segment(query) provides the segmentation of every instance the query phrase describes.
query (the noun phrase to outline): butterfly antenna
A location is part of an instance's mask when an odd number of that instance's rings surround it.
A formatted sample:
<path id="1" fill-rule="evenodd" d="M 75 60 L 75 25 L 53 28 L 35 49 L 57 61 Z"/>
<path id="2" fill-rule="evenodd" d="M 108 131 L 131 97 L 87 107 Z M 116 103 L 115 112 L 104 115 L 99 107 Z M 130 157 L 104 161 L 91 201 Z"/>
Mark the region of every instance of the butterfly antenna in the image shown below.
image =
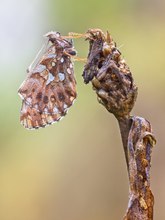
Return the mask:
<path id="1" fill-rule="evenodd" d="M 124 45 L 123 43 L 122 45 L 121 45 L 118 47 L 116 48 L 118 49 L 122 48 Z"/>

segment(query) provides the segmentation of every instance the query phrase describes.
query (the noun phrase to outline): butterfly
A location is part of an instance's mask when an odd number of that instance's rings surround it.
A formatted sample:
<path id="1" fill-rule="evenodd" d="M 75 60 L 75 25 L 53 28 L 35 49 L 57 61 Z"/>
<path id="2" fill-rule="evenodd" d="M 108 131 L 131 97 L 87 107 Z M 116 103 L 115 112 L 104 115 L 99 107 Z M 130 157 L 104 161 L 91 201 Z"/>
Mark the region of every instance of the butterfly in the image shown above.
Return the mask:
<path id="1" fill-rule="evenodd" d="M 76 90 L 76 82 L 74 74 L 73 66 L 72 57 L 76 55 L 76 52 L 73 46 L 73 41 L 62 37 L 60 33 L 51 31 L 45 35 L 47 39 L 46 45 L 44 51 L 42 51 L 42 56 L 35 60 L 35 64 L 31 65 L 27 72 L 28 72 L 27 77 L 20 87 L 18 93 L 22 100 L 22 106 L 20 114 L 20 121 L 23 126 L 28 129 L 35 129 L 49 125 L 60 120 L 67 113 L 68 109 L 73 103 L 77 95 Z"/>

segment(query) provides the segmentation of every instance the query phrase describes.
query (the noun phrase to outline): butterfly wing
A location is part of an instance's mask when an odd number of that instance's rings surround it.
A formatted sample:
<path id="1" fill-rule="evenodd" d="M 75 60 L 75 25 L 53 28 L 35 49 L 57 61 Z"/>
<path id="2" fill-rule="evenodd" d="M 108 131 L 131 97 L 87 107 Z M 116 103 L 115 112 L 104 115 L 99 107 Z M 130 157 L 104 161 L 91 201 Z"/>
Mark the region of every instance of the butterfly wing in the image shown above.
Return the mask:
<path id="1" fill-rule="evenodd" d="M 34 69 L 30 71 L 27 78 L 23 83 L 20 88 L 18 92 L 22 99 L 21 117 L 20 118 L 21 122 L 25 128 L 31 129 L 34 128 L 44 127 L 55 122 L 59 120 L 66 114 L 68 109 L 73 103 L 76 97 L 76 83 L 73 68 L 73 64 L 71 60 L 71 56 L 65 54 L 62 50 L 58 51 L 53 44 L 45 53 L 39 62 Z"/>

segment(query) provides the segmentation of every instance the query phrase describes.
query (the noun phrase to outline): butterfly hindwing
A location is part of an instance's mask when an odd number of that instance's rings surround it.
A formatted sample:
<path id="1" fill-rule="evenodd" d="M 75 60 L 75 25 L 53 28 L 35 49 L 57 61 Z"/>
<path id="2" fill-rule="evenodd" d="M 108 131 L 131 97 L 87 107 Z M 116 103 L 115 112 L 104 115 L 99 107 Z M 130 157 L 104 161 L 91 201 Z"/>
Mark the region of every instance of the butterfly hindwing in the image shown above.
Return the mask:
<path id="1" fill-rule="evenodd" d="M 71 55 L 67 52 L 74 51 L 73 46 L 70 42 L 66 40 L 61 38 L 61 36 L 56 34 L 58 32 L 50 32 L 48 37 L 51 42 L 51 46 L 49 46 L 37 64 L 33 69 L 29 71 L 27 78 L 23 83 L 18 91 L 23 101 L 22 106 L 20 119 L 25 128 L 30 128 L 28 129 L 43 127 L 59 120 L 67 113 L 68 108 L 72 105 L 74 100 L 76 97 L 76 83 L 74 75 L 73 66 Z"/>

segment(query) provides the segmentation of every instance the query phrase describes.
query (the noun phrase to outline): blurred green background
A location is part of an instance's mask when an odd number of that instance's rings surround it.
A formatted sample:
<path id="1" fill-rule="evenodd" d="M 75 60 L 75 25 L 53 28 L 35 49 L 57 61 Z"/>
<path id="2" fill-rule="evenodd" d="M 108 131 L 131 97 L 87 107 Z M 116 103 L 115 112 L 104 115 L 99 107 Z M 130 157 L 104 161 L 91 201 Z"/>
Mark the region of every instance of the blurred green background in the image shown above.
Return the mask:
<path id="1" fill-rule="evenodd" d="M 125 162 L 118 125 L 114 117 L 105 110 L 97 101 L 96 96 L 89 85 L 84 85 L 81 75 L 83 70 L 83 63 L 75 63 L 75 71 L 77 82 L 78 98 L 66 117 L 58 123 L 44 129 L 33 131 L 26 130 L 19 124 L 19 113 L 21 105 L 21 101 L 17 94 L 18 88 L 26 76 L 26 70 L 43 43 L 42 35 L 51 30 L 60 31 L 64 36 L 70 31 L 83 33 L 89 28 L 100 28 L 105 31 L 109 30 L 121 51 L 134 76 L 135 81 L 139 88 L 138 98 L 132 114 L 147 118 L 152 124 L 157 140 L 157 146 L 153 149 L 151 185 L 155 198 L 154 219 L 159 220 L 165 219 L 164 205 L 165 201 L 165 149 L 164 144 L 165 118 L 165 33 L 165 1 L 157 0 L 127 0 L 123 1 L 115 0 L 86 0 L 82 1 L 38 0 L 1 0 L 0 11 L 0 25 L 1 29 L 0 40 L 1 44 L 0 57 L 1 68 L 0 75 L 1 82 L 0 91 L 1 102 L 0 107 L 0 207 L 0 220 L 111 220 L 121 219 L 125 212 L 128 200 L 128 181 Z M 79 53 L 78 56 L 85 57 L 88 52 L 88 45 L 83 39 L 75 40 L 75 46 Z"/>

